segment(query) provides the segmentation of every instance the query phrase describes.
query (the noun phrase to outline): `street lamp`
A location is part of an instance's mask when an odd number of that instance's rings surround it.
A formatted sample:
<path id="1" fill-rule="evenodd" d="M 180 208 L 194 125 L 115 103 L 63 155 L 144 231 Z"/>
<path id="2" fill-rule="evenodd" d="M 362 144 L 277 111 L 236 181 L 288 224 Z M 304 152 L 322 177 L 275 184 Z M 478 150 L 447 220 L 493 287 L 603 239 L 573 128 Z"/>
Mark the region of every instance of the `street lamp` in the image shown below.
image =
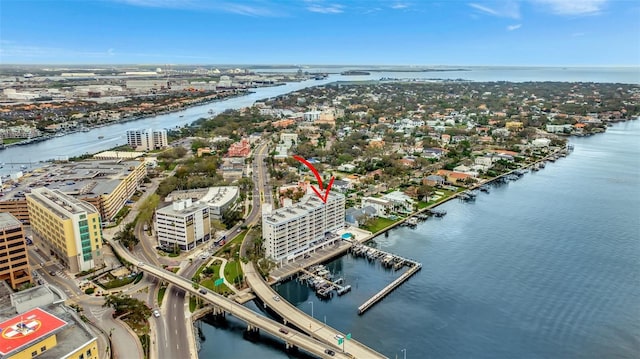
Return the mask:
<path id="1" fill-rule="evenodd" d="M 310 301 L 307 303 L 311 304 L 311 315 L 313 319 L 314 317 L 314 309 L 313 302 Z"/>
<path id="2" fill-rule="evenodd" d="M 403 359 L 406 359 L 406 348 L 404 348 L 401 350 L 403 353 Z"/>

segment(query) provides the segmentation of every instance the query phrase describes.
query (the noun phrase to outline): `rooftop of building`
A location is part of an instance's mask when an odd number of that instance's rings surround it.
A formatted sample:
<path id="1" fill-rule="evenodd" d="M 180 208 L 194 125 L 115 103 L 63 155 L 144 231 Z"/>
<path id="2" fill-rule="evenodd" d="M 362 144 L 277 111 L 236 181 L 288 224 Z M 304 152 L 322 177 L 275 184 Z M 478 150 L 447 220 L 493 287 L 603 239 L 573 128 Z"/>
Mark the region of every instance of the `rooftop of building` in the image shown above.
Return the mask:
<path id="1" fill-rule="evenodd" d="M 90 204 L 65 194 L 59 190 L 51 190 L 45 187 L 34 189 L 29 196 L 33 199 L 37 201 L 62 218 L 69 218 L 68 214 L 93 213 L 97 212 L 96 208 Z"/>
<path id="2" fill-rule="evenodd" d="M 93 156 L 95 159 L 102 160 L 131 160 L 145 155 L 145 152 L 135 151 L 104 151 L 99 153 L 98 153 Z"/>
<path id="3" fill-rule="evenodd" d="M 6 281 L 0 281 L 0 303 L 5 303 L 4 305 L 0 305 L 0 318 L 8 317 L 15 314 L 15 309 L 7 304 L 11 303 L 11 296 L 14 292 Z"/>
<path id="4" fill-rule="evenodd" d="M 0 337 L 0 355 L 6 356 L 11 353 L 15 353 L 46 338 L 67 326 L 67 322 L 39 308 L 35 308 L 26 312 L 7 319 L 0 323 L 0 328 L 2 328 L 2 334 Z"/>
<path id="5" fill-rule="evenodd" d="M 370 203 L 374 203 L 386 205 L 390 205 L 391 203 L 391 201 L 387 199 L 374 197 L 364 197 L 362 200 L 365 202 Z"/>
<path id="6" fill-rule="evenodd" d="M 52 296 L 53 298 L 53 293 L 50 289 L 45 286 L 41 285 L 34 287 L 15 293 L 10 293 L 11 303 L 19 303 L 19 304 L 28 302 L 36 298 L 41 298 L 47 296 Z"/>
<path id="7" fill-rule="evenodd" d="M 176 201 L 169 205 L 159 209 L 155 212 L 158 214 L 181 217 L 190 214 L 196 211 L 201 210 L 205 208 L 210 208 L 207 204 L 195 202 L 196 203 L 192 202 L 191 198 L 182 200 Z"/>
<path id="8" fill-rule="evenodd" d="M 97 337 L 79 317 L 74 310 L 57 301 L 48 303 L 39 307 L 33 306 L 20 315 L 5 296 L 11 296 L 12 300 L 27 303 L 31 298 L 19 298 L 25 295 L 34 296 L 45 291 L 49 294 L 53 294 L 50 289 L 45 286 L 41 286 L 24 291 L 14 293 L 6 286 L 0 286 L 0 299 L 5 305 L 0 306 L 0 326 L 2 333 L 0 337 L 0 359 L 9 358 L 18 351 L 45 339 L 56 333 L 57 343 L 55 347 L 49 348 L 37 358 L 61 358 L 87 344 Z M 9 334 L 15 331 L 16 324 L 21 321 L 32 331 L 27 335 L 18 336 Z M 55 295 L 51 295 L 54 301 L 58 299 Z"/>
<path id="9" fill-rule="evenodd" d="M 325 205 L 315 194 L 306 194 L 297 202 L 285 207 L 279 208 L 263 215 L 263 220 L 273 224 L 287 221 L 306 214 Z M 345 199 L 343 194 L 330 192 L 326 202 L 330 202 L 340 198 Z"/>
<path id="10" fill-rule="evenodd" d="M 22 198 L 34 188 L 43 187 L 59 190 L 66 194 L 83 197 L 95 197 L 106 194 L 110 194 L 134 169 L 142 163 L 140 160 L 114 159 L 110 160 L 89 160 L 85 161 L 54 164 L 26 174 L 17 181 L 13 181 L 9 188 L 5 188 L 3 200 Z"/>
<path id="11" fill-rule="evenodd" d="M 22 225 L 20 221 L 16 219 L 13 215 L 7 212 L 0 212 L 0 230 L 10 229 L 18 227 Z"/>
<path id="12" fill-rule="evenodd" d="M 174 200 L 190 198 L 200 203 L 206 204 L 212 207 L 219 206 L 224 206 L 234 199 L 239 194 L 239 188 L 236 186 L 223 186 L 219 187 L 211 187 L 203 189 L 185 190 L 172 192 L 167 196 L 167 200 Z"/>

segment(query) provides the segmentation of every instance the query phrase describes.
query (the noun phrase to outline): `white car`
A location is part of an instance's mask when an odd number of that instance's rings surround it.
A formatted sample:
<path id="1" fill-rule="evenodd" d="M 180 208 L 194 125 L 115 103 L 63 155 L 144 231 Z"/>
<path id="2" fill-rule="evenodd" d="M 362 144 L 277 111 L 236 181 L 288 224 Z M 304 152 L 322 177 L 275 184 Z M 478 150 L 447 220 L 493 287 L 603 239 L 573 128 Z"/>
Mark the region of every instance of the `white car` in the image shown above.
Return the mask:
<path id="1" fill-rule="evenodd" d="M 153 313 L 154 317 L 158 318 L 159 316 L 160 318 L 160 312 L 158 310 L 154 310 Z"/>
<path id="2" fill-rule="evenodd" d="M 275 296 L 272 298 L 276 301 L 280 301 L 280 300 L 279 296 Z"/>

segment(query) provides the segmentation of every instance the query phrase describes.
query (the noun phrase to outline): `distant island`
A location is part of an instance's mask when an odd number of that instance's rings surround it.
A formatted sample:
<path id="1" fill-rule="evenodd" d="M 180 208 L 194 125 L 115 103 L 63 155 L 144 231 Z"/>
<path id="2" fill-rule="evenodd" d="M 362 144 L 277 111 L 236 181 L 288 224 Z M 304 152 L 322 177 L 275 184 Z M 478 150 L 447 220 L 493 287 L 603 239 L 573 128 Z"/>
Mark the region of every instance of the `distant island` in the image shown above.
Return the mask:
<path id="1" fill-rule="evenodd" d="M 370 72 L 359 70 L 351 70 L 347 71 L 341 72 L 341 75 L 370 75 Z"/>
<path id="2" fill-rule="evenodd" d="M 456 68 L 441 68 L 437 69 L 433 68 L 380 68 L 382 69 L 368 70 L 365 71 L 380 72 L 440 72 L 461 71 L 471 71 L 470 69 Z"/>

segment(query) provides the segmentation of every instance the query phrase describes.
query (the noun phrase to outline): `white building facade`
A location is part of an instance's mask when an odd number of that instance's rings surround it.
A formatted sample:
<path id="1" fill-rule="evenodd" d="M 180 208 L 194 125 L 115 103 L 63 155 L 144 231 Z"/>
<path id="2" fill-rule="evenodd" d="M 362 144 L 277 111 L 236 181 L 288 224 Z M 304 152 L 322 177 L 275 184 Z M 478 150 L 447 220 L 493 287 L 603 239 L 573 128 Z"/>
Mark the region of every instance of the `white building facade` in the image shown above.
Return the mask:
<path id="1" fill-rule="evenodd" d="M 157 234 L 159 246 L 169 250 L 191 251 L 198 245 L 209 241 L 211 237 L 210 229 L 209 206 L 205 204 L 193 203 L 191 199 L 184 199 L 186 200 L 176 201 L 170 205 L 156 211 L 155 229 Z"/>
<path id="2" fill-rule="evenodd" d="M 262 233 L 266 256 L 276 261 L 291 260 L 296 257 L 341 240 L 336 232 L 345 226 L 345 196 L 338 193 L 330 193 L 325 204 L 312 192 L 306 194 L 300 201 L 289 206 L 270 211 L 264 211 L 262 219 Z"/>
<path id="3" fill-rule="evenodd" d="M 128 145 L 139 151 L 146 151 L 164 148 L 168 146 L 167 130 L 163 129 L 159 130 L 148 129 L 146 130 L 128 130 L 126 134 L 127 136 L 127 141 Z"/>
<path id="4" fill-rule="evenodd" d="M 361 208 L 368 207 L 368 206 L 374 208 L 376 212 L 376 217 L 387 218 L 393 211 L 393 203 L 389 200 L 384 199 L 380 198 L 370 197 L 363 197 L 361 203 Z"/>

